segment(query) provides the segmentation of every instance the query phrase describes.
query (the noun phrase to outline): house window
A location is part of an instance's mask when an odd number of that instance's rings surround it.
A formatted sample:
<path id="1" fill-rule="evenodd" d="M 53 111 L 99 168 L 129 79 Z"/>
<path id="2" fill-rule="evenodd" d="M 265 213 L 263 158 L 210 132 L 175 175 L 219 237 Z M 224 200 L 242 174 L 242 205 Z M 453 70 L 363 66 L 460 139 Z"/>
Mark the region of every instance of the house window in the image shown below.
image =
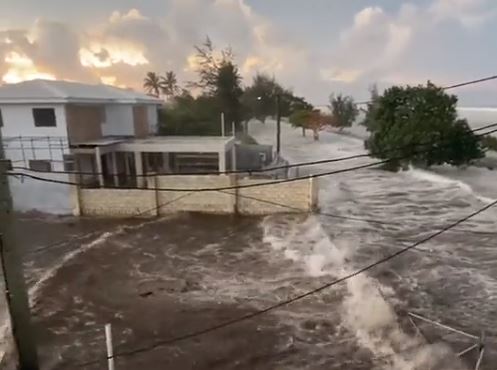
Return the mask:
<path id="1" fill-rule="evenodd" d="M 3 118 L 1 108 L 0 111 L 0 127 L 3 127 Z"/>
<path id="2" fill-rule="evenodd" d="M 30 160 L 29 162 L 29 166 L 30 170 L 38 172 L 52 172 L 52 169 L 51 162 L 47 160 Z"/>
<path id="3" fill-rule="evenodd" d="M 56 125 L 56 121 L 55 110 L 52 108 L 34 108 L 33 111 L 33 115 L 36 128 L 37 127 L 55 127 Z"/>
<path id="4" fill-rule="evenodd" d="M 68 154 L 64 154 L 63 156 L 64 166 L 64 171 L 67 172 L 74 172 L 75 170 L 75 159 L 73 155 Z"/>

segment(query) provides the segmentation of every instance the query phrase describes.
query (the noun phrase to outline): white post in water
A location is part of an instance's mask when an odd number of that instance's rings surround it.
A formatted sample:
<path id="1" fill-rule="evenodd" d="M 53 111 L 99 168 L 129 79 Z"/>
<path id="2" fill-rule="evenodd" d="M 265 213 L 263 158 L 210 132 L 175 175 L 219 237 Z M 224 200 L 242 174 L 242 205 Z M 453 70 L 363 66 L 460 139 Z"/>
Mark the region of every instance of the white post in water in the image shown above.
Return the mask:
<path id="1" fill-rule="evenodd" d="M 235 127 L 235 123 L 233 120 L 232 125 L 232 136 L 234 137 L 236 136 Z"/>
<path id="2" fill-rule="evenodd" d="M 225 137 L 225 115 L 223 111 L 221 114 L 221 136 L 224 137 Z"/>
<path id="3" fill-rule="evenodd" d="M 106 324 L 105 327 L 106 344 L 107 352 L 108 366 L 108 370 L 115 370 L 114 363 L 113 345 L 112 340 L 112 335 L 111 324 Z"/>

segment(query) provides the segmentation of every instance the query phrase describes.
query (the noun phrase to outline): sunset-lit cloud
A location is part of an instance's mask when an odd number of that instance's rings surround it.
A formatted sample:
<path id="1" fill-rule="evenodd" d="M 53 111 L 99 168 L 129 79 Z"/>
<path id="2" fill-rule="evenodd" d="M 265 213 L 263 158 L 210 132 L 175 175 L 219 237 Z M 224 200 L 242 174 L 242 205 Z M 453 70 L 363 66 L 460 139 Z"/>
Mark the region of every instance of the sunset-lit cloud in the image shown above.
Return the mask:
<path id="1" fill-rule="evenodd" d="M 368 87 L 375 83 L 386 86 L 396 83 L 411 83 L 419 77 L 421 83 L 429 79 L 433 81 L 459 81 L 494 73 L 492 50 L 481 46 L 492 44 L 497 14 L 497 2 L 489 0 L 431 0 L 415 1 L 365 0 L 361 2 L 343 2 L 324 0 L 312 0 L 312 6 L 299 0 L 280 0 L 272 2 L 257 0 L 143 0 L 128 8 L 121 0 L 89 0 L 84 4 L 71 4 L 77 12 L 69 12 L 56 0 L 46 0 L 43 6 L 36 0 L 22 0 L 33 5 L 33 10 L 16 13 L 15 7 L 6 7 L 0 3 L 0 11 L 5 20 L 0 29 L 0 81 L 13 82 L 35 78 L 53 78 L 130 87 L 141 91 L 144 77 L 149 70 L 161 74 L 171 70 L 175 72 L 182 87 L 197 79 L 198 62 L 194 46 L 202 44 L 208 34 L 217 50 L 231 46 L 244 84 L 249 84 L 256 73 L 267 73 L 296 93 L 320 102 L 332 92 L 351 94 L 360 99 L 368 98 Z M 11 15 L 20 21 L 10 28 L 8 20 Z"/>
<path id="2" fill-rule="evenodd" d="M 85 67 L 106 68 L 118 63 L 123 63 L 132 66 L 136 66 L 149 64 L 147 58 L 143 55 L 143 51 L 139 50 L 131 45 L 107 44 L 103 45 L 94 42 L 89 48 L 84 48 L 80 49 L 79 53 L 81 65 Z"/>
<path id="3" fill-rule="evenodd" d="M 9 52 L 5 57 L 4 62 L 9 66 L 7 71 L 2 77 L 2 81 L 6 83 L 16 83 L 28 80 L 40 79 L 44 79 L 55 80 L 55 75 L 48 73 L 39 71 L 35 65 L 32 60 L 25 55 L 20 54 L 16 52 Z"/>

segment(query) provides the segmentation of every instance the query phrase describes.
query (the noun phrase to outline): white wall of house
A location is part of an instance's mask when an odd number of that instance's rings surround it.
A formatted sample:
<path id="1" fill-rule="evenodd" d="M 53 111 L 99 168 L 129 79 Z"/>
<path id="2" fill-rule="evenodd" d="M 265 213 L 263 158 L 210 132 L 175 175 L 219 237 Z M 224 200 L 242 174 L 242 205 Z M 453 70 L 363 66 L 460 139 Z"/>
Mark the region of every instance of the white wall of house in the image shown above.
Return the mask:
<path id="1" fill-rule="evenodd" d="M 52 105 L 38 104 L 34 105 L 22 104 L 0 105 L 0 107 L 4 126 L 0 128 L 3 140 L 5 156 L 12 161 L 13 166 L 20 167 L 29 166 L 29 160 L 46 160 L 51 161 L 53 171 L 64 171 L 63 158 L 69 151 L 67 147 L 67 129 L 65 109 L 64 104 Z M 15 209 L 21 212 L 26 212 L 34 210 L 54 214 L 72 214 L 71 187 L 66 185 L 48 183 L 22 177 L 10 177 L 9 182 Z M 56 127 L 36 127 L 33 115 L 33 108 L 55 108 Z M 50 178 L 64 181 L 68 181 L 68 176 L 63 174 L 40 174 L 40 177 Z M 33 140 L 8 140 L 19 136 L 28 137 L 33 137 Z M 47 137 L 51 137 L 50 146 Z"/>
<path id="2" fill-rule="evenodd" d="M 4 137 L 19 136 L 60 136 L 67 137 L 67 130 L 65 110 L 64 105 L 51 105 L 39 104 L 35 105 L 17 104 L 13 104 L 9 105 L 0 105 L 0 109 L 2 113 L 3 121 L 2 134 Z M 36 127 L 34 122 L 33 111 L 34 108 L 54 108 L 56 117 L 56 127 Z"/>
<path id="3" fill-rule="evenodd" d="M 102 134 L 105 136 L 134 136 L 134 130 L 133 105 L 127 104 L 114 104 L 106 106 L 106 118 L 105 123 L 102 124 Z"/>

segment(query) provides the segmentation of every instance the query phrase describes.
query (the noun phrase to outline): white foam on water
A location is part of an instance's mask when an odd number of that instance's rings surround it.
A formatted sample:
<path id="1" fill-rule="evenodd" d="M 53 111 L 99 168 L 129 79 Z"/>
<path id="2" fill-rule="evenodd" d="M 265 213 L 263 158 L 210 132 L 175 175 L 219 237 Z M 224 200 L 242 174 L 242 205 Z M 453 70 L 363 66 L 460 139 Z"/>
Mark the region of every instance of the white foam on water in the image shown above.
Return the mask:
<path id="1" fill-rule="evenodd" d="M 465 182 L 447 177 L 428 171 L 415 168 L 411 167 L 407 173 L 415 178 L 444 186 L 452 186 L 457 187 L 466 193 L 472 195 L 479 200 L 484 203 L 490 203 L 496 200 L 489 198 L 477 193 L 470 185 Z"/>
<path id="2" fill-rule="evenodd" d="M 373 358 L 389 358 L 381 362 L 384 369 L 401 370 L 418 370 L 430 368 L 448 354 L 446 350 L 442 350 L 440 346 L 433 346 L 426 344 L 418 338 L 412 337 L 403 331 L 398 322 L 398 318 L 392 307 L 385 299 L 381 291 L 391 292 L 391 289 L 382 286 L 377 280 L 370 277 L 365 273 L 345 281 L 346 292 L 340 312 L 342 317 L 342 321 L 346 328 L 354 334 L 359 345 L 367 349 L 373 354 Z M 273 218 L 268 218 L 263 222 L 264 236 L 264 241 L 270 243 L 276 251 L 280 251 L 285 257 L 301 265 L 307 275 L 313 277 L 329 276 L 337 278 L 353 273 L 357 269 L 348 262 L 355 247 L 349 243 L 343 242 L 341 246 L 336 245 L 324 231 L 316 217 L 311 216 L 303 224 L 295 220 L 289 222 L 285 225 L 287 231 L 286 236 L 283 230 L 283 224 L 274 222 Z M 459 368 L 459 364 L 451 364 L 450 367 L 437 367 L 436 370 L 455 370 Z M 408 348 L 413 348 L 412 352 L 403 350 Z"/>

